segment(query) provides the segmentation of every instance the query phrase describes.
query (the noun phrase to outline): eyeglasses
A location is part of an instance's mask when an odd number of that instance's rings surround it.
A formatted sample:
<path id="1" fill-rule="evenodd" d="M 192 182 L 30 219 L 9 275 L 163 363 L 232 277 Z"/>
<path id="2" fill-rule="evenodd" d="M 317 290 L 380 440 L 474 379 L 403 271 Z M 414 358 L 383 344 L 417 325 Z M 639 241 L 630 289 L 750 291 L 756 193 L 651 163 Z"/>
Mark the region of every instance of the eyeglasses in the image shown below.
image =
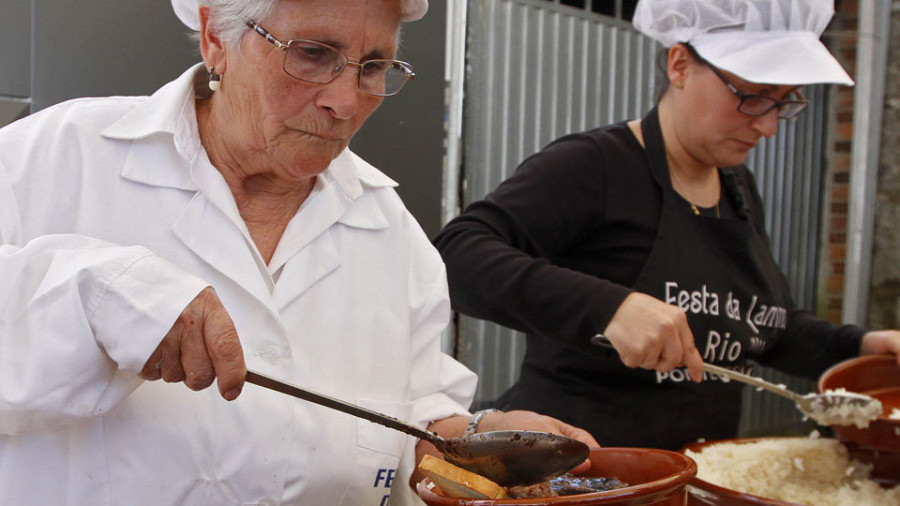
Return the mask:
<path id="1" fill-rule="evenodd" d="M 408 81 L 415 78 L 415 72 L 410 64 L 399 60 L 383 59 L 373 59 L 358 63 L 349 61 L 348 57 L 338 49 L 318 41 L 299 39 L 293 39 L 284 44 L 253 21 L 247 21 L 247 25 L 260 35 L 284 52 L 283 69 L 289 76 L 305 82 L 320 84 L 327 84 L 335 80 L 349 64 L 358 68 L 357 81 L 359 89 L 368 94 L 382 97 L 395 95 L 403 89 Z"/>
<path id="2" fill-rule="evenodd" d="M 778 119 L 794 119 L 805 110 L 808 104 L 807 98 L 798 90 L 792 92 L 796 99 L 779 101 L 767 96 L 755 94 L 748 94 L 737 89 L 717 68 L 701 57 L 692 46 L 686 44 L 692 55 L 700 62 L 710 68 L 713 72 L 740 100 L 736 110 L 748 115 L 755 117 L 767 115 L 772 109 L 778 109 Z"/>
<path id="3" fill-rule="evenodd" d="M 778 109 L 778 118 L 783 119 L 794 119 L 807 108 L 808 102 L 805 96 L 798 90 L 793 91 L 797 99 L 778 101 L 768 96 L 753 94 L 749 94 L 739 90 L 725 78 L 718 69 L 711 65 L 707 65 L 726 85 L 732 92 L 741 99 L 736 109 L 745 114 L 752 116 L 764 116 L 774 109 Z"/>

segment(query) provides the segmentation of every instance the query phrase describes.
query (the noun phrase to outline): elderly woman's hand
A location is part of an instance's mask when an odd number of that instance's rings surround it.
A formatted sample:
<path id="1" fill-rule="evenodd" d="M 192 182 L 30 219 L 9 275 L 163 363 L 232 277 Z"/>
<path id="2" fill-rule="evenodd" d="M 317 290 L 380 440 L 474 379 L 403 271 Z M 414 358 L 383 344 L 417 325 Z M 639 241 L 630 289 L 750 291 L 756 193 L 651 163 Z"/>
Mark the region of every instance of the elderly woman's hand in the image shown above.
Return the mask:
<path id="1" fill-rule="evenodd" d="M 601 446 L 592 435 L 586 431 L 549 416 L 542 415 L 531 411 L 517 410 L 506 412 L 497 411 L 485 414 L 478 425 L 477 432 L 483 432 L 505 430 L 519 430 L 544 432 L 562 435 L 582 442 L 591 447 Z M 433 422 L 428 429 L 446 438 L 452 438 L 462 436 L 469 422 L 469 417 L 461 416 L 453 416 Z M 426 454 L 442 457 L 435 447 L 427 441 L 421 439 L 416 448 L 418 462 Z M 577 474 L 587 471 L 592 466 L 588 458 L 587 460 L 570 471 Z M 413 474 L 410 483 L 414 484 L 422 478 L 422 474 L 417 470 Z"/>
<path id="2" fill-rule="evenodd" d="M 623 363 L 629 367 L 637 367 L 667 372 L 682 364 L 687 366 L 692 379 L 698 382 L 702 380 L 702 359 L 695 345 L 693 335 L 688 325 L 684 311 L 677 307 L 663 302 L 651 296 L 634 291 L 625 299 L 616 312 L 603 333 L 616 349 Z"/>
<path id="3" fill-rule="evenodd" d="M 183 382 L 194 391 L 208 388 L 217 377 L 220 394 L 227 400 L 233 400 L 240 394 L 246 373 L 242 349 L 232 320 L 211 287 L 207 287 L 187 306 L 146 363 L 139 375 L 146 380 L 157 380 L 161 378 L 168 382 Z"/>
<path id="4" fill-rule="evenodd" d="M 591 447 L 596 447 L 600 446 L 593 436 L 584 430 L 561 421 L 552 417 L 530 411 L 518 410 L 513 410 L 506 412 L 494 412 L 486 414 L 478 425 L 478 432 L 505 430 L 520 430 L 544 432 L 562 435 L 582 442 Z"/>
<path id="5" fill-rule="evenodd" d="M 513 410 L 506 412 L 499 412 L 489 413 L 484 416 L 478 426 L 478 432 L 506 430 L 520 430 L 544 432 L 562 435 L 582 442 L 591 447 L 601 446 L 589 432 L 561 421 L 552 417 L 530 411 L 518 410 Z M 590 459 L 570 471 L 576 475 L 586 471 L 591 467 Z"/>

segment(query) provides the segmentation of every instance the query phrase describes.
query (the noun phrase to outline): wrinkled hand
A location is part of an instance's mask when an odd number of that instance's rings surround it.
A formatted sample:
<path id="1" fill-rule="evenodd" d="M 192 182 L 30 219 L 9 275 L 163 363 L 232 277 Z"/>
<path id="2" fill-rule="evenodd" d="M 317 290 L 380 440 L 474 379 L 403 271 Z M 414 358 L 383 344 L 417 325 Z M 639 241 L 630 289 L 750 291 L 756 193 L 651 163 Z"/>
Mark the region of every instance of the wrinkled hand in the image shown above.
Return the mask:
<path id="1" fill-rule="evenodd" d="M 866 333 L 863 337 L 860 350 L 860 355 L 883 354 L 893 354 L 897 359 L 899 365 L 900 363 L 900 331 L 894 330 L 881 330 L 879 331 L 873 331 Z"/>
<path id="2" fill-rule="evenodd" d="M 208 388 L 217 377 L 220 394 L 227 400 L 234 400 L 240 394 L 246 373 L 242 348 L 232 321 L 212 288 L 207 287 L 187 306 L 145 364 L 139 375 L 143 379 L 153 381 L 161 378 L 167 382 L 184 382 L 192 391 Z"/>
<path id="3" fill-rule="evenodd" d="M 622 303 L 605 329 L 604 334 L 617 350 L 622 361 L 626 366 L 668 372 L 682 364 L 687 366 L 692 379 L 697 382 L 702 381 L 702 358 L 696 348 L 693 335 L 688 325 L 685 313 L 679 308 L 642 293 L 632 292 Z"/>
<path id="4" fill-rule="evenodd" d="M 506 412 L 499 412 L 486 414 L 479 423 L 478 432 L 505 430 L 519 430 L 545 432 L 561 435 L 580 441 L 593 448 L 601 446 L 589 432 L 548 416 L 539 414 L 531 411 L 517 410 Z M 587 471 L 590 467 L 590 460 L 585 461 L 570 472 L 577 474 Z"/>
<path id="5" fill-rule="evenodd" d="M 499 412 L 489 413 L 484 416 L 478 426 L 478 432 L 505 430 L 519 430 L 545 432 L 562 435 L 582 442 L 592 447 L 600 446 L 590 433 L 584 430 L 568 424 L 552 417 L 530 411 L 518 410 L 513 410 L 506 412 Z"/>

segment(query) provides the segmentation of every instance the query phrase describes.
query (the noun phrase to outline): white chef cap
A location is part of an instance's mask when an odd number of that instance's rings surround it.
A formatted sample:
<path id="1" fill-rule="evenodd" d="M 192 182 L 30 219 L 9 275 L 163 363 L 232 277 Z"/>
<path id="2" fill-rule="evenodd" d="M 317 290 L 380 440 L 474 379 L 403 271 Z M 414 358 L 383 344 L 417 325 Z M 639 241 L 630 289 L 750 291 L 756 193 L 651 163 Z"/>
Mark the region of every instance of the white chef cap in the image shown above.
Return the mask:
<path id="1" fill-rule="evenodd" d="M 198 0 L 172 0 L 173 8 L 178 18 L 188 27 L 193 30 L 200 30 L 199 9 L 199 4 Z M 428 0 L 400 0 L 401 8 L 401 21 L 414 21 L 423 17 L 428 9 Z"/>
<path id="2" fill-rule="evenodd" d="M 639 0 L 632 23 L 641 32 L 668 47 L 680 42 L 690 43 L 705 60 L 748 81 L 757 83 L 795 85 L 821 83 L 854 84 L 852 79 L 819 39 L 834 13 L 833 0 Z"/>

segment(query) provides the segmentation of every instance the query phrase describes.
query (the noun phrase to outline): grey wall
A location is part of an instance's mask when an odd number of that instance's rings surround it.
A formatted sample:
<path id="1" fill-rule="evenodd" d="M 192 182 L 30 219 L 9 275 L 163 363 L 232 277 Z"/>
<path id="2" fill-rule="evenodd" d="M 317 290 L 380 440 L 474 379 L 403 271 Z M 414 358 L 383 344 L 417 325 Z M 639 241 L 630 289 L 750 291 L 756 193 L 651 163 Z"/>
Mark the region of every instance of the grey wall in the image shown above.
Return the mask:
<path id="1" fill-rule="evenodd" d="M 30 64 L 31 54 L 29 37 L 31 20 L 30 3 L 23 0 L 9 0 L 0 9 L 0 127 L 27 113 L 30 100 Z"/>
<path id="2" fill-rule="evenodd" d="M 382 105 L 370 118 L 351 143 L 351 148 L 400 184 L 398 192 L 409 209 L 416 217 L 431 238 L 440 230 L 442 179 L 444 148 L 444 117 L 446 108 L 444 102 L 444 81 L 446 14 L 445 2 L 432 0 L 428 14 L 422 20 L 405 24 L 399 58 L 412 64 L 416 71 L 416 77 L 399 95 L 386 98 Z"/>
<path id="3" fill-rule="evenodd" d="M 32 22 L 15 27 L 15 39 L 28 42 L 22 53 L 31 55 L 25 75 L 33 112 L 66 99 L 82 96 L 149 94 L 200 58 L 192 51 L 193 44 L 185 38 L 185 30 L 171 11 L 170 3 L 161 1 L 133 0 L 117 1 L 113 9 L 108 2 L 93 0 L 70 2 L 62 0 L 12 0 L 13 11 L 26 11 Z M 22 82 L 21 66 L 16 66 L 16 74 L 8 77 Z M 4 64 L 0 73 L 7 75 L 7 68 Z M 10 7 L 3 6 L 4 17 Z"/>
<path id="4" fill-rule="evenodd" d="M 895 8 L 891 16 L 887 77 L 885 84 L 885 101 L 876 201 L 874 243 L 871 276 L 870 308 L 868 318 L 870 327 L 875 329 L 900 328 L 900 265 L 897 261 L 897 253 L 900 249 L 900 228 L 896 227 L 900 220 L 900 152 L 897 148 L 900 143 L 900 10 Z"/>
<path id="5" fill-rule="evenodd" d="M 23 0 L 10 0 L 4 4 L 0 13 L 0 94 L 7 96 L 26 97 L 30 95 L 29 88 L 30 81 L 29 77 L 30 43 L 28 36 L 31 22 L 30 3 Z"/>
<path id="6" fill-rule="evenodd" d="M 22 116 L 67 99 L 84 96 L 129 95 L 147 95 L 177 76 L 200 58 L 195 43 L 187 37 L 187 30 L 175 16 L 167 0 L 118 0 L 113 3 L 97 0 L 4 0 L 0 9 L 0 126 Z M 431 236 L 439 228 L 443 140 L 443 84 L 445 4 L 432 1 L 432 8 L 423 20 L 406 25 L 401 57 L 414 64 L 418 75 L 399 96 L 388 98 L 354 139 L 352 148 L 401 184 L 398 190 L 409 208 Z"/>

